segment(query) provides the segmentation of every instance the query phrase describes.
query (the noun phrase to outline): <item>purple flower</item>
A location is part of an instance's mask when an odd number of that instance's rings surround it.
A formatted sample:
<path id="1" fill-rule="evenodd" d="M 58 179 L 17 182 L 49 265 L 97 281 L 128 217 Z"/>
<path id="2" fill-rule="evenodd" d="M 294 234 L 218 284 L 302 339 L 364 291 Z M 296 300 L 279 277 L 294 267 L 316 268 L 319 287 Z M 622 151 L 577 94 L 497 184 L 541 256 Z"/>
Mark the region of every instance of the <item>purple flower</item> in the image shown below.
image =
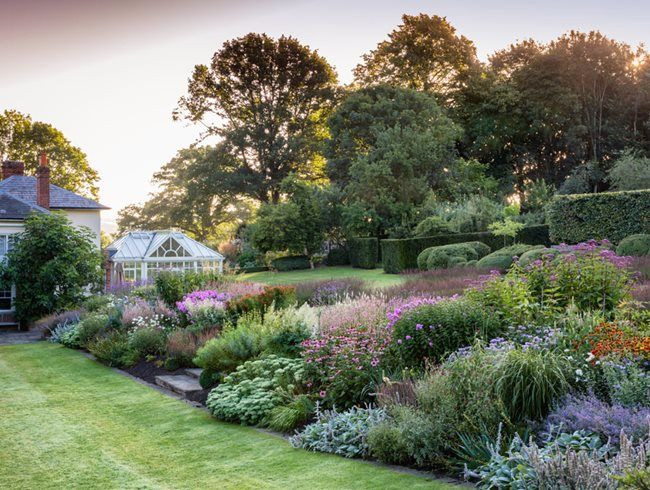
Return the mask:
<path id="1" fill-rule="evenodd" d="M 405 338 L 406 341 L 411 340 L 412 337 L 410 335 L 406 335 Z"/>
<path id="2" fill-rule="evenodd" d="M 416 330 L 422 330 L 423 326 L 422 324 L 416 324 Z"/>

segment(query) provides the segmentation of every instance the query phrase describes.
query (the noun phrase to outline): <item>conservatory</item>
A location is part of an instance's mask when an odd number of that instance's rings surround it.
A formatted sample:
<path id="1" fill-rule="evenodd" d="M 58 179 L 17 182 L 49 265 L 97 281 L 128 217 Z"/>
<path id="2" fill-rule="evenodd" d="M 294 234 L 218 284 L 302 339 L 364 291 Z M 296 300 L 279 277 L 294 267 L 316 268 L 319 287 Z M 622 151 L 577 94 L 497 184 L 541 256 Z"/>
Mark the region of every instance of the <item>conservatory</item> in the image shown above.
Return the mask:
<path id="1" fill-rule="evenodd" d="M 153 278 L 161 271 L 193 271 L 197 272 L 208 271 L 214 271 L 223 272 L 223 255 L 200 243 L 181 232 L 169 230 L 162 231 L 134 231 L 128 233 L 112 243 L 105 250 L 107 266 L 106 271 L 106 282 L 107 286 L 124 282 L 145 281 Z"/>

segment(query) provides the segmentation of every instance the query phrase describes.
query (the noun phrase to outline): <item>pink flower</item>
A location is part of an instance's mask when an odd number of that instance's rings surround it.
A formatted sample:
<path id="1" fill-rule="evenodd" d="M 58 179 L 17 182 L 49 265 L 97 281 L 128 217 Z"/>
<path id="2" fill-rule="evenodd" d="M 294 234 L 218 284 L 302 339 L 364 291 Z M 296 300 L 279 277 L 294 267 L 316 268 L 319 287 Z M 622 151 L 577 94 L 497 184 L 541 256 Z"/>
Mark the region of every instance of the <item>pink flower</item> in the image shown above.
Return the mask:
<path id="1" fill-rule="evenodd" d="M 319 396 L 322 398 L 324 398 L 326 395 L 326 391 L 322 390 L 319 392 Z"/>

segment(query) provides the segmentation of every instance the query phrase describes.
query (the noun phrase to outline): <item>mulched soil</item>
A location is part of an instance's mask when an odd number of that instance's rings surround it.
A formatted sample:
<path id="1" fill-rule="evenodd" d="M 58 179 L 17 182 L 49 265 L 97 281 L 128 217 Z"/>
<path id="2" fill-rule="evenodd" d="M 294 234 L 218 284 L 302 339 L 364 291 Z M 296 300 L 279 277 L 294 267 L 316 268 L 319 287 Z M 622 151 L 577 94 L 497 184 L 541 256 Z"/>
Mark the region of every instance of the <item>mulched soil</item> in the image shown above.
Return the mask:
<path id="1" fill-rule="evenodd" d="M 174 371 L 170 371 L 162 367 L 157 366 L 155 362 L 143 360 L 141 360 L 132 366 L 123 368 L 123 370 L 134 376 L 142 379 L 152 384 L 156 384 L 155 377 L 161 375 L 183 374 L 181 369 Z"/>

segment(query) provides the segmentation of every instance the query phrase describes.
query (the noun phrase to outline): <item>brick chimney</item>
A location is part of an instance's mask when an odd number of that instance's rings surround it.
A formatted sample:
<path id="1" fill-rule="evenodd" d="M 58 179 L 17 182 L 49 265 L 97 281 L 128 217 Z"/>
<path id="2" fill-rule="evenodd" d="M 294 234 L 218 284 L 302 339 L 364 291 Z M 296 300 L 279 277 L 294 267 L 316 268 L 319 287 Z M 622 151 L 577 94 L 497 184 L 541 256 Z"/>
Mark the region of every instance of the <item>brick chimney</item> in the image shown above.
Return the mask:
<path id="1" fill-rule="evenodd" d="M 42 152 L 40 158 L 40 164 L 36 172 L 37 185 L 36 183 L 37 203 L 38 205 L 49 210 L 50 204 L 50 170 L 47 164 L 47 158 L 45 152 Z"/>
<path id="2" fill-rule="evenodd" d="M 24 166 L 23 162 L 17 161 L 6 160 L 2 162 L 2 179 L 5 179 L 11 176 L 16 175 L 20 176 L 24 175 Z"/>

